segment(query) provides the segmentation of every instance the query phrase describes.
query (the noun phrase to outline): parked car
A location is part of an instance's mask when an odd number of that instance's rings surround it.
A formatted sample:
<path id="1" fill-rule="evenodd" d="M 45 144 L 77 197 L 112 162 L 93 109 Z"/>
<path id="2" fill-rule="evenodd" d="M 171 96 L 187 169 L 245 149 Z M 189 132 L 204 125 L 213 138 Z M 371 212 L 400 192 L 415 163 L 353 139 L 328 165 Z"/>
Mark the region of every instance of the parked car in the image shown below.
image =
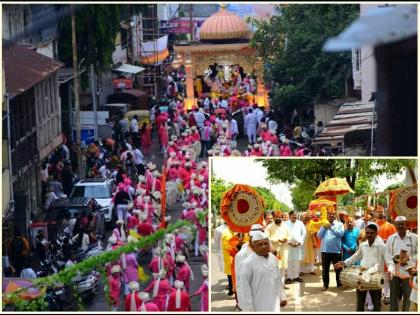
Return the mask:
<path id="1" fill-rule="evenodd" d="M 114 220 L 113 209 L 113 205 L 111 202 L 113 194 L 116 190 L 116 185 L 113 179 L 106 179 L 96 178 L 94 179 L 84 179 L 75 184 L 71 193 L 70 194 L 70 198 L 81 197 L 94 198 L 100 206 L 105 218 L 105 222 L 112 225 Z"/>
<path id="2" fill-rule="evenodd" d="M 51 208 L 34 221 L 43 221 L 47 223 L 48 231 L 48 236 L 50 240 L 54 240 L 60 231 L 58 230 L 62 220 L 68 215 L 72 218 L 76 216 L 77 213 L 84 213 L 87 215 L 92 214 L 96 221 L 96 226 L 95 234 L 102 238 L 105 236 L 105 221 L 104 214 L 101 210 L 101 207 L 94 198 L 76 197 L 70 198 L 56 200 L 51 204 Z"/>

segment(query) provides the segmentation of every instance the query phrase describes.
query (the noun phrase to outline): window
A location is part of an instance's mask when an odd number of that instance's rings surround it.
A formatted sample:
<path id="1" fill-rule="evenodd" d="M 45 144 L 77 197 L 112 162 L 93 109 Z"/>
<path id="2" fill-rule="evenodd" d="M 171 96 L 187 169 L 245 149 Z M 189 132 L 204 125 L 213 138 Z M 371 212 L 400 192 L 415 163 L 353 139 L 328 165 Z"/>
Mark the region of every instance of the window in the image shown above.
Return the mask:
<path id="1" fill-rule="evenodd" d="M 97 185 L 93 186 L 75 186 L 74 189 L 71 194 L 71 197 L 90 197 L 100 199 L 105 199 L 110 198 L 112 197 L 108 187 L 104 185 Z"/>

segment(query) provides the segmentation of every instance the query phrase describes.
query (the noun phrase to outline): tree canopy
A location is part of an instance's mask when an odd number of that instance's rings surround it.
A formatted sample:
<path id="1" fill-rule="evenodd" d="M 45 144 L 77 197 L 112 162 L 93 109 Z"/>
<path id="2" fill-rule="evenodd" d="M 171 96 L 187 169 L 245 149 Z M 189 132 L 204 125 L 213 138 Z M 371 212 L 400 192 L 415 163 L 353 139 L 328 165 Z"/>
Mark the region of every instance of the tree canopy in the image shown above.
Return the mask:
<path id="1" fill-rule="evenodd" d="M 321 50 L 328 38 L 337 35 L 347 28 L 359 13 L 359 6 L 355 4 L 288 4 L 278 6 L 279 15 L 271 17 L 270 20 L 252 20 L 257 28 L 250 42 L 265 62 L 265 80 L 273 84 L 273 106 L 288 110 L 319 100 L 328 100 L 344 96 L 345 90 L 345 82 L 351 75 L 351 52 L 326 53 Z"/>
<path id="2" fill-rule="evenodd" d="M 215 177 L 211 177 L 211 196 L 212 212 L 215 217 L 219 216 L 220 205 L 222 198 L 222 194 L 227 191 L 235 185 Z M 289 206 L 280 201 L 276 199 L 275 195 L 268 189 L 264 187 L 260 187 L 256 186 L 258 187 L 253 187 L 261 196 L 263 198 L 265 205 L 265 211 L 280 210 L 284 211 L 284 210 L 288 211 L 291 210 Z"/>
<path id="3" fill-rule="evenodd" d="M 147 4 L 89 4 L 78 10 L 76 4 L 75 7 L 76 32 L 78 60 L 85 59 L 86 64 L 94 64 L 96 68 L 101 70 L 109 67 L 112 63 L 112 54 L 115 49 L 115 41 L 116 35 L 121 27 L 120 22 L 127 19 L 134 15 L 144 11 Z M 71 67 L 72 63 L 72 48 L 71 25 L 71 17 L 67 17 L 60 22 L 60 33 L 58 45 L 59 59 Z"/>
<path id="4" fill-rule="evenodd" d="M 401 172 L 403 168 L 412 169 L 416 166 L 416 161 L 412 159 L 387 160 L 381 159 L 327 159 L 317 160 L 307 159 L 303 160 L 287 159 L 269 160 L 259 160 L 267 170 L 268 177 L 267 180 L 273 184 L 286 183 L 292 186 L 291 191 L 294 208 L 298 210 L 306 210 L 310 201 L 314 199 L 313 193 L 321 182 L 329 178 L 336 177 L 345 178 L 351 187 L 355 192 L 354 196 L 359 196 L 373 192 L 373 185 L 375 178 L 383 174 L 389 178 Z M 347 204 L 350 202 L 348 197 L 341 197 L 338 203 Z"/>

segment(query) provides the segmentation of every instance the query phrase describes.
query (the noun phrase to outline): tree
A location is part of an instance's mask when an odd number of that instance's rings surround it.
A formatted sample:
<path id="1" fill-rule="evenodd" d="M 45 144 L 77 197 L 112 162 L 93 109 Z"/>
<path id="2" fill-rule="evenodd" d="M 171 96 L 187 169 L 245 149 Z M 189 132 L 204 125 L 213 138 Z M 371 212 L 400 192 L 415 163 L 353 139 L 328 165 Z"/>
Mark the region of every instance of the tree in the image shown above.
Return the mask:
<path id="1" fill-rule="evenodd" d="M 220 216 L 220 205 L 222 198 L 223 193 L 227 191 L 232 188 L 235 184 L 225 182 L 224 180 L 213 177 L 211 179 L 211 195 L 212 213 L 214 217 Z M 289 206 L 280 201 L 276 199 L 275 195 L 268 189 L 264 187 L 260 187 L 256 186 L 258 187 L 253 187 L 261 196 L 263 198 L 265 206 L 264 210 L 267 211 L 280 210 L 284 211 L 284 210 L 288 211 L 291 210 Z"/>
<path id="2" fill-rule="evenodd" d="M 322 48 L 328 38 L 337 35 L 347 28 L 358 15 L 360 6 L 353 4 L 290 4 L 279 6 L 280 14 L 267 21 L 253 21 L 257 28 L 251 39 L 251 45 L 256 48 L 258 53 L 266 63 L 265 80 L 273 84 L 273 106 L 289 110 L 298 106 L 321 100 L 327 100 L 343 96 L 345 91 L 345 82 L 351 75 L 351 53 L 347 52 L 331 53 L 322 52 Z"/>
<path id="3" fill-rule="evenodd" d="M 311 200 L 313 200 L 313 193 L 316 189 L 316 185 L 307 181 L 297 180 L 295 184 L 291 189 L 292 201 L 294 208 L 295 209 L 299 211 L 300 210 L 304 210 L 308 209 L 308 206 Z"/>
<path id="4" fill-rule="evenodd" d="M 75 4 L 76 16 L 76 32 L 78 60 L 84 59 L 87 65 L 94 64 L 97 70 L 103 70 L 109 68 L 112 63 L 112 54 L 115 49 L 115 41 L 116 35 L 121 27 L 120 23 L 124 20 L 129 19 L 131 16 L 145 11 L 146 5 L 130 4 L 92 4 L 88 5 L 84 5 L 82 9 L 78 10 L 78 6 Z M 60 33 L 58 45 L 59 59 L 64 62 L 68 67 L 72 65 L 71 26 L 70 17 L 67 17 L 60 22 Z"/>
<path id="5" fill-rule="evenodd" d="M 300 180 L 307 181 L 317 186 L 323 181 L 329 178 L 336 177 L 345 178 L 353 190 L 358 178 L 373 178 L 378 176 L 384 174 L 389 178 L 398 173 L 405 168 L 412 169 L 416 166 L 416 160 L 412 159 L 332 159 L 268 159 L 266 160 L 258 160 L 267 170 L 268 175 L 267 180 L 273 184 L 280 183 L 287 183 L 291 185 Z"/>

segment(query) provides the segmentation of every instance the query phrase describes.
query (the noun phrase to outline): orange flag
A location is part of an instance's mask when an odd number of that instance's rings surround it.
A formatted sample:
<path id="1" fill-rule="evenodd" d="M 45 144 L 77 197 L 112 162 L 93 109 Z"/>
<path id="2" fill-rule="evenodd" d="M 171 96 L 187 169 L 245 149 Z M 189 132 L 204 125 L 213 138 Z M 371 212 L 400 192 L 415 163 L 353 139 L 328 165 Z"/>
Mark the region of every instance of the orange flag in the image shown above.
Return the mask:
<path id="1" fill-rule="evenodd" d="M 162 215 L 160 227 L 161 229 L 165 228 L 165 224 L 166 208 L 166 162 L 165 160 L 162 169 L 162 175 L 161 194 L 161 215 Z"/>

